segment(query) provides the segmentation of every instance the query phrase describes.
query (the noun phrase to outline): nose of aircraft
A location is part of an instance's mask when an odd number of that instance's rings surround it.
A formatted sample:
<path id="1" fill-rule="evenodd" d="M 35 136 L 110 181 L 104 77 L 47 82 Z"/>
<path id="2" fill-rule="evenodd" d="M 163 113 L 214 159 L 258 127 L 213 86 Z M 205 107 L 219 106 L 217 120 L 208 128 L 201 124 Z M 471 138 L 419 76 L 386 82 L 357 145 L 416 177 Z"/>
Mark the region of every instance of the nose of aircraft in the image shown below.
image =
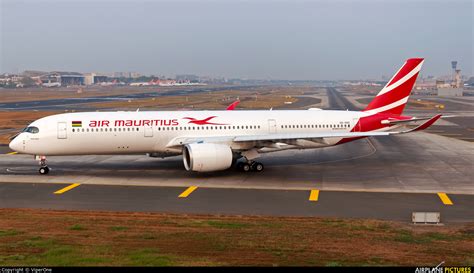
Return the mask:
<path id="1" fill-rule="evenodd" d="M 9 144 L 9 148 L 14 151 L 19 152 L 21 147 L 21 139 L 20 141 L 19 136 L 18 136 L 11 140 L 11 142 Z"/>

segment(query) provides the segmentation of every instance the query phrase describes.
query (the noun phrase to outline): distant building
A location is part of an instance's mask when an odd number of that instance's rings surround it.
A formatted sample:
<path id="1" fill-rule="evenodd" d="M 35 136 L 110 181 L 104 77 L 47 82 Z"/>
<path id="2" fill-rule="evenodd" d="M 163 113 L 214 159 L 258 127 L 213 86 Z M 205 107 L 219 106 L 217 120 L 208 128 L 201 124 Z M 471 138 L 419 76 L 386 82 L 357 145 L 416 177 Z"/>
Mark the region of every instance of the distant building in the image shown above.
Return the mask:
<path id="1" fill-rule="evenodd" d="M 451 80 L 451 82 L 447 82 L 439 80 L 436 81 L 436 85 L 438 90 L 438 96 L 449 96 L 453 97 L 463 96 L 463 84 L 462 80 L 461 71 L 460 69 L 457 69 L 457 61 L 452 61 L 451 64 L 452 64 L 453 74 Z"/>
<path id="2" fill-rule="evenodd" d="M 438 96 L 453 97 L 459 97 L 463 96 L 463 88 L 455 88 L 450 87 L 446 88 L 438 88 Z"/>
<path id="3" fill-rule="evenodd" d="M 177 81 L 181 81 L 198 82 L 199 80 L 199 76 L 191 74 L 179 74 L 181 75 L 176 75 L 176 79 Z"/>
<path id="4" fill-rule="evenodd" d="M 130 78 L 138 78 L 142 76 L 140 73 L 135 72 L 131 72 L 130 74 Z"/>
<path id="5" fill-rule="evenodd" d="M 84 83 L 85 78 L 81 73 L 73 72 L 66 72 L 54 71 L 56 72 L 52 72 L 36 77 L 43 85 L 55 84 L 59 86 L 79 85 L 83 85 Z"/>
<path id="6" fill-rule="evenodd" d="M 99 75 L 95 73 L 87 73 L 85 74 L 84 75 L 84 84 L 86 85 L 90 85 L 99 84 L 105 82 L 107 82 L 108 78 L 108 77 L 103 75 Z"/>
<path id="7" fill-rule="evenodd" d="M 23 82 L 22 84 L 23 77 L 19 75 L 13 74 L 2 74 L 4 75 L 0 75 L 0 87 L 8 87 L 12 88 L 13 87 L 24 87 Z"/>

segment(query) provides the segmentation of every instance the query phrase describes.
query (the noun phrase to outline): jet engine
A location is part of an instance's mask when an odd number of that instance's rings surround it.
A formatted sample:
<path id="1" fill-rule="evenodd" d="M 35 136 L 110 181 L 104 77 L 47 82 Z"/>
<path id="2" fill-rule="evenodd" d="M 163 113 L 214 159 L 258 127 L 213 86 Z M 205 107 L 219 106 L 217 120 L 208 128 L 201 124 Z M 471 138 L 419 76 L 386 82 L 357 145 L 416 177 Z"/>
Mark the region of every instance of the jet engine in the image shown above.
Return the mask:
<path id="1" fill-rule="evenodd" d="M 185 145 L 183 149 L 183 160 L 186 170 L 190 171 L 203 172 L 207 172 L 223 170 L 228 169 L 232 164 L 233 154 L 231 149 L 229 146 L 221 144 L 203 143 L 194 143 Z"/>

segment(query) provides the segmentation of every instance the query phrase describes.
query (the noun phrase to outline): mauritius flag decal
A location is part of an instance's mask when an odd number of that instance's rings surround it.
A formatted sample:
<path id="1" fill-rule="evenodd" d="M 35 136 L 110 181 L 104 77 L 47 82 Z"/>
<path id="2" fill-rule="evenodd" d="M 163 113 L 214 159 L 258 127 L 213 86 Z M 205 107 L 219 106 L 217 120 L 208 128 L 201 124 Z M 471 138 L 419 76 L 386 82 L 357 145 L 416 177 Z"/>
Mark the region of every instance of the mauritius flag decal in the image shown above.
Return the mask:
<path id="1" fill-rule="evenodd" d="M 72 127 L 82 127 L 82 121 L 72 121 Z"/>

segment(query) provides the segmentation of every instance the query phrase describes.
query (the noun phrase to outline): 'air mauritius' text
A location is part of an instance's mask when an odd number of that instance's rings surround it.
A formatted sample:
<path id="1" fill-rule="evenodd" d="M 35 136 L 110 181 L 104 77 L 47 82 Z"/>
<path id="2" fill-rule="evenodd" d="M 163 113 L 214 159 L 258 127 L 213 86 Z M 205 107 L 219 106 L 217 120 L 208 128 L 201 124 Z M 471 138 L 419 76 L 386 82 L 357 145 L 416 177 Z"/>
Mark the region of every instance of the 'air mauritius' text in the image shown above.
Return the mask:
<path id="1" fill-rule="evenodd" d="M 111 124 L 116 127 L 127 127 L 150 126 L 175 126 L 179 125 L 178 121 L 177 119 L 163 120 L 155 119 L 157 120 L 117 120 L 113 121 L 105 120 L 94 120 L 90 121 L 89 126 L 90 127 L 108 127 L 112 126 Z"/>

